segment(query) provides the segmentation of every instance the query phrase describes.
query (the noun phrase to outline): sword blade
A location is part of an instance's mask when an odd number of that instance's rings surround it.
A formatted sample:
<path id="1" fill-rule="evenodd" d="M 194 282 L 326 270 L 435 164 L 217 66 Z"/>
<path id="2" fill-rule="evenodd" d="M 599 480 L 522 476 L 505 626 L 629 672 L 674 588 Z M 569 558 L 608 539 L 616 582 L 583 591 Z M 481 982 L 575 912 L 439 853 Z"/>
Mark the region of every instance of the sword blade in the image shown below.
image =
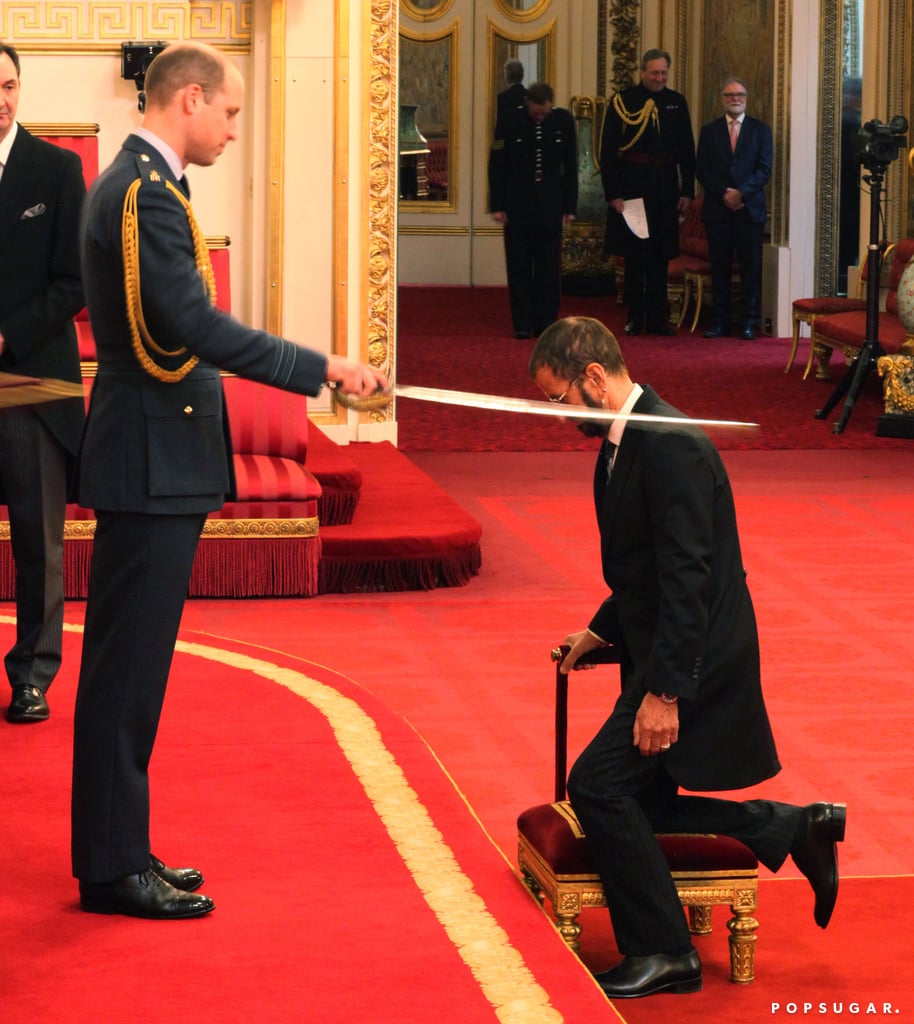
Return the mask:
<path id="1" fill-rule="evenodd" d="M 729 428 L 757 428 L 759 424 L 751 422 L 632 413 L 623 414 L 616 411 L 591 408 L 587 406 L 569 406 L 564 404 L 494 395 L 406 385 L 394 385 L 391 390 L 397 397 L 457 406 L 556 417 L 572 420 L 594 420 L 608 422 L 619 420 L 657 425 L 666 424 Z"/>

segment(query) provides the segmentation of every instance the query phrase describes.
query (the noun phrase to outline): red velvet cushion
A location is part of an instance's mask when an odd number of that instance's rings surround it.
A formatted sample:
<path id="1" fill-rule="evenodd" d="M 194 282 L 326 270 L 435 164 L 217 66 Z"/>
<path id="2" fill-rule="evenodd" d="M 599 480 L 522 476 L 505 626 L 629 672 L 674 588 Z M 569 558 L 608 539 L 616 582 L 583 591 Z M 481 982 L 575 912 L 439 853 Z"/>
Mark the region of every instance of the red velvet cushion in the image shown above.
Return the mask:
<path id="1" fill-rule="evenodd" d="M 595 873 L 586 839 L 569 804 L 566 800 L 559 804 L 538 805 L 523 812 L 518 819 L 518 830 L 549 865 L 555 875 L 591 875 Z M 757 857 L 743 844 L 729 836 L 661 834 L 657 837 L 672 872 L 752 870 L 758 867 Z"/>
<path id="2" fill-rule="evenodd" d="M 866 311 L 859 311 L 819 317 L 815 320 L 815 336 L 854 348 L 861 348 L 866 336 Z M 879 343 L 884 351 L 889 354 L 897 353 L 907 337 L 907 331 L 893 312 L 880 312 L 877 329 Z"/>
<path id="3" fill-rule="evenodd" d="M 275 456 L 243 453 L 234 453 L 237 501 L 305 501 L 318 498 L 321 493 L 320 485 L 314 476 L 299 462 Z"/>
<path id="4" fill-rule="evenodd" d="M 816 297 L 796 299 L 793 303 L 793 310 L 817 317 L 855 311 L 866 311 L 866 300 L 846 297 Z"/>

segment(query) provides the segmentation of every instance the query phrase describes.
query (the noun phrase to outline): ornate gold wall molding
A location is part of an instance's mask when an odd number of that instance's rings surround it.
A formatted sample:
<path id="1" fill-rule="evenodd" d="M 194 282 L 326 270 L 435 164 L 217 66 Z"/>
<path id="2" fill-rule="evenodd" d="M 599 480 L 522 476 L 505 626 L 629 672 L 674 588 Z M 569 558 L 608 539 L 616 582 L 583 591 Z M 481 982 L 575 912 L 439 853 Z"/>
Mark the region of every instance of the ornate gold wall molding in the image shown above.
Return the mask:
<path id="1" fill-rule="evenodd" d="M 110 40 L 112 52 L 119 52 L 121 43 L 131 40 L 202 40 L 214 45 L 249 48 L 251 35 L 251 0 L 122 0 L 116 3 L 109 0 L 5 0 L 0 7 L 0 37 L 15 44 L 21 52 L 54 52 L 61 48 L 71 55 L 87 49 L 96 52 L 107 49 Z"/>
<path id="2" fill-rule="evenodd" d="M 611 80 L 608 84 L 607 95 L 628 88 L 638 77 L 637 73 L 640 63 L 640 0 L 612 0 L 609 18 L 609 23 L 612 29 L 612 41 L 610 47 L 613 57 Z"/>
<path id="3" fill-rule="evenodd" d="M 396 308 L 396 275 L 395 262 L 398 158 L 397 143 L 397 110 L 398 10 L 396 0 L 371 0 L 365 60 L 368 101 L 367 231 L 366 244 L 367 286 L 367 321 L 364 336 L 367 340 L 367 358 L 372 366 L 390 373 L 394 359 L 394 327 Z M 389 407 L 367 414 L 371 421 L 383 421 L 392 418 L 393 410 Z"/>
<path id="4" fill-rule="evenodd" d="M 789 70 L 792 58 L 792 36 L 790 22 L 790 4 L 785 0 L 779 0 L 775 12 L 775 43 L 776 51 L 772 101 L 772 126 L 774 153 L 774 161 L 770 191 L 771 206 L 770 215 L 770 243 L 776 246 L 787 246 L 789 237 L 788 208 L 790 156 L 789 152 L 791 95 Z"/>

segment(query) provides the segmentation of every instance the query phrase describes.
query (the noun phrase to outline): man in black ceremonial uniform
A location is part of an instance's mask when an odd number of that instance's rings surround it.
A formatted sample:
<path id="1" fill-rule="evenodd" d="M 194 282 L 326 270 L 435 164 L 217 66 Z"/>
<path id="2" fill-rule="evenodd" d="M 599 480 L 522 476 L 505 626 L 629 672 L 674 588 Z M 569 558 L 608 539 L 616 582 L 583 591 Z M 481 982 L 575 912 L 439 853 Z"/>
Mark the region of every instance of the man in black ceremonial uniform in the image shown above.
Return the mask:
<path id="1" fill-rule="evenodd" d="M 607 109 L 602 136 L 600 159 L 604 194 L 608 204 L 605 252 L 625 258 L 624 301 L 628 308 L 626 334 L 676 334 L 668 319 L 667 290 L 667 262 L 678 254 L 679 219 L 694 196 L 695 152 L 691 122 L 685 96 L 666 87 L 671 57 L 665 51 L 651 49 L 643 55 L 639 83 L 615 95 Z M 644 202 L 649 238 L 639 238 L 631 231 L 622 214 L 626 200 L 640 199 Z"/>
<path id="2" fill-rule="evenodd" d="M 494 220 L 503 225 L 507 278 L 515 337 L 526 338 L 540 333 L 558 318 L 561 294 L 561 246 L 563 225 L 574 219 L 578 197 L 576 132 L 573 118 L 566 109 L 553 107 L 553 90 L 546 83 L 535 83 L 528 89 L 523 108 L 509 113 L 496 131 L 489 159 L 490 210 Z"/>

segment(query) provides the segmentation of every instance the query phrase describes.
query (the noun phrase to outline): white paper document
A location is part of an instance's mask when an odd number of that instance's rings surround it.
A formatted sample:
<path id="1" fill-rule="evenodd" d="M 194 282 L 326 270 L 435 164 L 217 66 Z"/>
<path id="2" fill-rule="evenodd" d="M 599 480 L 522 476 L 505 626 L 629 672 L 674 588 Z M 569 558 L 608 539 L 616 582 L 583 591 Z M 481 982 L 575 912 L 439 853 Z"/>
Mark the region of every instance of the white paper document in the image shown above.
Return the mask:
<path id="1" fill-rule="evenodd" d="M 647 239 L 649 235 L 646 212 L 643 198 L 624 199 L 623 217 L 627 225 L 634 235 L 641 239 Z"/>

